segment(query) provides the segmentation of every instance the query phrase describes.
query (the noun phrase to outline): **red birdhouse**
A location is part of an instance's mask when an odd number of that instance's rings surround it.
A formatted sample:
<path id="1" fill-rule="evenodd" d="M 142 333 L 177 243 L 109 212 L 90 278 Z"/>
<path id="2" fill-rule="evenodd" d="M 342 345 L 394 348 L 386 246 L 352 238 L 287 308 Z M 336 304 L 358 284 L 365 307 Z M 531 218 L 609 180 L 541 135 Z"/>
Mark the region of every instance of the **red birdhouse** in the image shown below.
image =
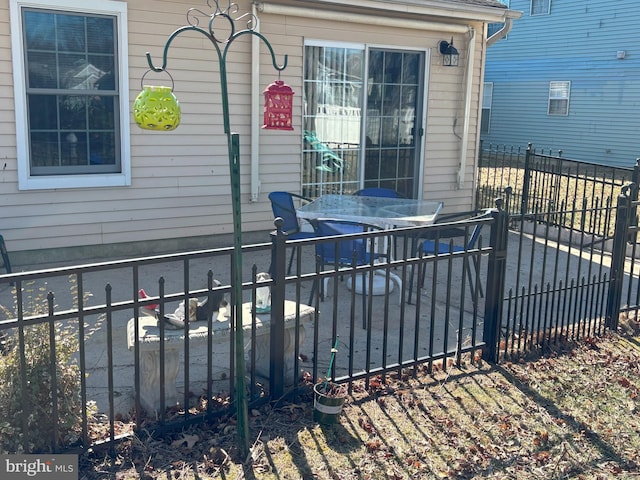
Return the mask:
<path id="1" fill-rule="evenodd" d="M 293 96 L 295 92 L 281 80 L 277 80 L 265 89 L 264 94 L 265 98 L 264 111 L 264 123 L 262 127 L 266 129 L 289 130 L 293 130 L 292 123 L 292 116 Z"/>

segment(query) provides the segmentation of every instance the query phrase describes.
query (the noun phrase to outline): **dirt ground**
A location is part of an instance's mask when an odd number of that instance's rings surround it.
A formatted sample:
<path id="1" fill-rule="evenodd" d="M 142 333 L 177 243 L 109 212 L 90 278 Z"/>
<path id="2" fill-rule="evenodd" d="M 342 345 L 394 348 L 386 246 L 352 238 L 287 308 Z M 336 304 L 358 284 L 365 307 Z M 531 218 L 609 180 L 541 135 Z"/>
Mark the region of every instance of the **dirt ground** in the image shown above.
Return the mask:
<path id="1" fill-rule="evenodd" d="M 216 423 L 154 438 L 142 433 L 119 444 L 114 458 L 99 449 L 81 459 L 81 479 L 252 479 L 483 479 L 583 479 L 640 478 L 640 324 L 634 319 L 626 319 L 622 333 L 566 345 L 538 360 L 490 365 L 477 358 L 458 369 L 451 366 L 433 365 L 433 371 L 406 372 L 353 385 L 337 425 L 322 425 L 314 421 L 311 388 L 287 402 L 267 405 L 251 412 L 252 449 L 247 457 L 238 456 L 234 418 L 225 418 Z"/>

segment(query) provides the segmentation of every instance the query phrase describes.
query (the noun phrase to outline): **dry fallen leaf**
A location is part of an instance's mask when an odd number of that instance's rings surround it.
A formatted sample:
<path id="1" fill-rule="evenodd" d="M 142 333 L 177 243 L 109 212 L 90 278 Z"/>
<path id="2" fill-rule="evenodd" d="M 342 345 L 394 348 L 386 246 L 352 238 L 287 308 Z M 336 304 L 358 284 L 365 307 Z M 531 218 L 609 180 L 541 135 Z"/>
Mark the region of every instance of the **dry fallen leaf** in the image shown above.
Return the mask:
<path id="1" fill-rule="evenodd" d="M 367 432 L 371 434 L 375 433 L 377 431 L 376 430 L 372 423 L 368 421 L 368 420 L 364 418 L 360 418 L 359 421 L 359 425 Z"/>
<path id="2" fill-rule="evenodd" d="M 199 436 L 197 435 L 182 434 L 182 438 L 180 438 L 172 442 L 172 447 L 180 447 L 186 444 L 186 449 L 191 449 L 195 443 L 199 441 Z"/>
<path id="3" fill-rule="evenodd" d="M 365 443 L 367 449 L 371 452 L 379 450 L 381 448 L 382 444 L 379 440 L 372 440 L 370 441 Z"/>

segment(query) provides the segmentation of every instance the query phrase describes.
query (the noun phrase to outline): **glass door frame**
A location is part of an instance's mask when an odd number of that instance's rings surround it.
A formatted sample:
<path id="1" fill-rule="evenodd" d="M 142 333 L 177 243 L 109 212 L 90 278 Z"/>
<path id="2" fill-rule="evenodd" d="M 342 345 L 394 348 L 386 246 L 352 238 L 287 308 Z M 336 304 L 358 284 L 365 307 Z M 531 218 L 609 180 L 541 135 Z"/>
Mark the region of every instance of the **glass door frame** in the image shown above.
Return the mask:
<path id="1" fill-rule="evenodd" d="M 325 191 L 323 182 L 316 182 L 302 183 L 303 194 L 314 197 L 326 193 L 351 193 L 364 185 L 365 175 L 365 162 L 367 138 L 366 129 L 369 67 L 370 55 L 370 50 L 380 50 L 384 52 L 419 53 L 421 61 L 418 70 L 419 77 L 417 81 L 418 93 L 415 104 L 417 111 L 414 122 L 414 141 L 413 190 L 409 196 L 420 199 L 423 195 L 425 150 L 430 50 L 425 48 L 344 42 L 336 42 L 313 39 L 304 41 L 303 78 L 303 128 L 306 128 L 308 117 L 314 116 L 313 112 L 307 111 L 314 105 L 307 105 L 306 90 L 308 86 L 316 77 L 307 78 L 307 47 L 335 48 L 349 50 L 361 50 L 363 57 L 363 64 L 360 124 L 360 144 L 358 154 L 356 183 L 349 181 L 345 184 L 341 178 L 344 172 L 340 172 L 340 181 Z M 325 159 L 335 154 L 339 156 L 341 152 L 338 150 L 313 153 L 311 149 L 307 131 L 304 131 L 303 149 L 302 182 L 306 178 L 308 169 L 312 168 L 307 156 L 311 153 Z M 318 140 L 322 149 L 330 143 L 323 144 L 323 139 L 311 139 Z M 314 172 L 308 172 L 312 177 Z"/>
<path id="2" fill-rule="evenodd" d="M 416 85 L 418 89 L 415 104 L 416 111 L 413 129 L 414 145 L 413 164 L 413 181 L 412 190 L 407 196 L 411 198 L 421 199 L 423 190 L 423 177 L 424 167 L 427 112 L 428 85 L 430 57 L 430 50 L 428 49 L 399 46 L 374 44 L 367 44 L 365 55 L 365 81 L 368 91 L 369 78 L 370 56 L 371 49 L 387 53 L 416 53 L 420 55 L 420 60 L 418 68 Z M 366 112 L 363 118 L 361 143 L 364 147 L 361 152 L 360 167 L 360 185 L 366 187 L 365 168 L 366 157 L 367 133 L 366 123 L 369 118 L 368 95 L 364 95 L 363 111 Z"/>

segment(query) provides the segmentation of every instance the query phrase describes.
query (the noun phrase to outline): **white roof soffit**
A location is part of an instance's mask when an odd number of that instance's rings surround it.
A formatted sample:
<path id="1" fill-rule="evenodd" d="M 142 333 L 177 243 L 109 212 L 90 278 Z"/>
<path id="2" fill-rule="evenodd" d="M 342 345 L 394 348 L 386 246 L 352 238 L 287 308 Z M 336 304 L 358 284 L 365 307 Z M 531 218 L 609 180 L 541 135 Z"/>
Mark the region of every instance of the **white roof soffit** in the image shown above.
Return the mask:
<path id="1" fill-rule="evenodd" d="M 401 20 L 426 18 L 420 21 L 424 24 L 427 18 L 434 20 L 434 25 L 438 25 L 439 20 L 448 23 L 452 21 L 466 22 L 475 21 L 493 23 L 503 23 L 507 17 L 511 17 L 515 12 L 511 11 L 506 8 L 494 7 L 472 4 L 467 2 L 435 0 L 352 0 L 347 2 L 343 0 L 297 0 L 293 1 L 281 0 L 270 1 L 257 1 L 258 10 L 263 12 L 283 15 L 308 16 L 312 18 L 328 18 L 327 14 L 337 15 L 346 21 L 344 17 L 353 14 L 366 14 L 378 16 L 385 15 L 384 19 L 388 20 L 393 19 Z"/>

